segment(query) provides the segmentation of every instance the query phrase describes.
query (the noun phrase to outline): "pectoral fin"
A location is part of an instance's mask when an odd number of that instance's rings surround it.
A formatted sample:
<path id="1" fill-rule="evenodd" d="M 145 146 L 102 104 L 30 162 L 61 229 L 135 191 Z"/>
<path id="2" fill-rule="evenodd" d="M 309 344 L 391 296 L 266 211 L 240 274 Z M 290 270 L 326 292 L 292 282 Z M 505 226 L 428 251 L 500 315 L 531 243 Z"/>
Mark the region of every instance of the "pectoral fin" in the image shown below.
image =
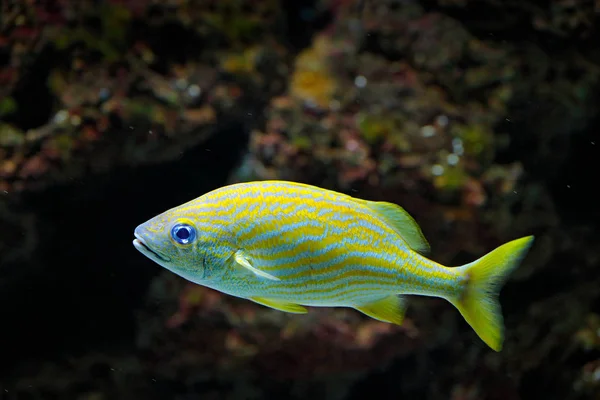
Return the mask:
<path id="1" fill-rule="evenodd" d="M 377 301 L 363 305 L 353 307 L 357 310 L 367 315 L 372 318 L 385 322 L 401 325 L 403 321 L 406 309 L 406 304 L 403 298 L 395 295 L 392 295 Z"/>
<path id="2" fill-rule="evenodd" d="M 259 297 L 251 297 L 249 299 L 257 303 L 271 308 L 290 313 L 301 314 L 305 314 L 308 312 L 306 308 L 297 304 L 292 303 L 288 303 L 277 300 L 268 299 Z"/>
<path id="3" fill-rule="evenodd" d="M 279 281 L 280 279 L 276 277 L 258 269 L 253 266 L 250 261 L 250 257 L 242 250 L 238 250 L 234 255 L 234 259 L 237 264 L 247 269 L 258 276 L 268 279 L 272 280 Z"/>

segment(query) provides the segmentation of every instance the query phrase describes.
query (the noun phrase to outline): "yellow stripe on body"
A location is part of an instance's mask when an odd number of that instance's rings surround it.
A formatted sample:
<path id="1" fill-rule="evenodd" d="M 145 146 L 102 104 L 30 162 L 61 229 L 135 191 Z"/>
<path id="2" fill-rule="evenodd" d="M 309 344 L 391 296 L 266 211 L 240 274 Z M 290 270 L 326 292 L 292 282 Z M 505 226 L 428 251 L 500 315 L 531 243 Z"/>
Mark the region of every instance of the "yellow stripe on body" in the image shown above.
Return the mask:
<path id="1" fill-rule="evenodd" d="M 273 249 L 272 253 L 262 251 L 256 267 L 273 274 L 282 268 L 288 270 L 300 268 L 298 272 L 288 275 L 269 291 L 274 294 L 283 295 L 288 293 L 316 299 L 325 299 L 339 296 L 338 289 L 346 287 L 354 281 L 362 281 L 365 286 L 347 289 L 359 293 L 367 293 L 379 290 L 392 293 L 402 289 L 422 293 L 431 294 L 441 287 L 451 288 L 456 277 L 441 272 L 439 263 L 432 268 L 430 264 L 423 261 L 408 263 L 412 251 L 401 247 L 401 239 L 391 227 L 369 209 L 348 196 L 324 190 L 320 191 L 296 185 L 293 191 L 287 191 L 273 185 L 267 185 L 243 190 L 233 188 L 228 191 L 223 190 L 213 195 L 210 202 L 202 205 L 202 211 L 212 213 L 215 219 L 236 217 L 230 223 L 241 229 L 251 225 L 254 229 L 236 238 L 241 245 L 257 236 L 269 231 L 275 231 L 302 220 L 315 221 L 323 220 L 323 226 L 306 225 L 287 232 L 284 236 L 267 238 L 255 243 L 254 249 Z M 327 253 L 304 257 L 316 244 L 323 247 L 340 242 L 347 237 L 357 238 L 371 246 L 334 247 Z M 311 269 L 311 264 L 323 263 L 353 250 L 367 252 L 373 256 L 349 256 L 342 261 L 319 269 Z M 290 249 L 278 250 L 282 245 L 296 242 L 307 236 L 319 236 L 330 233 L 318 242 L 307 240 Z M 373 247 L 381 235 L 365 227 L 370 225 L 382 231 L 393 240 L 379 240 L 388 247 L 386 249 Z M 341 221 L 335 218 L 325 218 L 323 214 L 352 217 L 355 222 Z M 282 265 L 277 260 L 297 256 L 295 261 Z M 269 223 L 260 224 L 261 218 L 278 216 Z M 291 204 L 295 213 L 282 212 Z M 196 206 L 191 205 L 185 210 L 192 214 Z M 263 203 L 256 208 L 256 202 Z M 354 268 L 345 270 L 351 264 Z M 330 288 L 324 293 L 324 287 Z M 398 279 L 392 277 L 397 273 Z"/>

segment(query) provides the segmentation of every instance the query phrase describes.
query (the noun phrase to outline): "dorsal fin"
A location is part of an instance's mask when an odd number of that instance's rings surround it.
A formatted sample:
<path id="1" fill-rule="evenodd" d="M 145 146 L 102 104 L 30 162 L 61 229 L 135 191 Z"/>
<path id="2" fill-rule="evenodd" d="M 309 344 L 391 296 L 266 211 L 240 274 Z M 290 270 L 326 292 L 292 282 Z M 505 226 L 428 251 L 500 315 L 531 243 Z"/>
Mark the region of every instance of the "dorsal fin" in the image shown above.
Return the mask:
<path id="1" fill-rule="evenodd" d="M 420 227 L 414 219 L 401 207 L 395 204 L 387 202 L 376 202 L 363 200 L 366 205 L 378 214 L 395 229 L 398 234 L 406 241 L 410 248 L 419 253 L 425 255 L 430 251 L 430 247 Z"/>

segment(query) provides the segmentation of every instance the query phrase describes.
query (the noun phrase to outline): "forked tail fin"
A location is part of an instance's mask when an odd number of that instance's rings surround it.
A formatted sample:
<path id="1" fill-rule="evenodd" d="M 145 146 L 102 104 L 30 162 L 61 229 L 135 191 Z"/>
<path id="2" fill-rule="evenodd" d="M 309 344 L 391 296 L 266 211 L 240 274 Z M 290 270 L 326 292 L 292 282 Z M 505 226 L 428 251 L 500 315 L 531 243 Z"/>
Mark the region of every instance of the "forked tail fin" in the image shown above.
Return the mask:
<path id="1" fill-rule="evenodd" d="M 503 319 L 498 297 L 501 288 L 509 274 L 519 265 L 534 241 L 534 236 L 527 236 L 504 244 L 477 260 L 460 267 L 467 280 L 463 291 L 459 297 L 450 300 L 481 339 L 495 351 L 501 351 L 504 339 L 504 332 Z"/>

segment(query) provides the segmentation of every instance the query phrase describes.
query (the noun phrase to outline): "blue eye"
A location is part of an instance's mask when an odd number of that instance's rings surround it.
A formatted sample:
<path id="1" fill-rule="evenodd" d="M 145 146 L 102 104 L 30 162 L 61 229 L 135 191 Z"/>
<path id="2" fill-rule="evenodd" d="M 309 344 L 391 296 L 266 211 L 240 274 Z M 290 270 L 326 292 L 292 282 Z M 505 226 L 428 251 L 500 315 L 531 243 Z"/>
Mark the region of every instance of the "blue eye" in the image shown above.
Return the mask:
<path id="1" fill-rule="evenodd" d="M 196 232 L 195 228 L 187 224 L 175 224 L 171 230 L 171 235 L 173 239 L 178 243 L 183 244 L 189 244 L 194 241 L 196 236 Z"/>

